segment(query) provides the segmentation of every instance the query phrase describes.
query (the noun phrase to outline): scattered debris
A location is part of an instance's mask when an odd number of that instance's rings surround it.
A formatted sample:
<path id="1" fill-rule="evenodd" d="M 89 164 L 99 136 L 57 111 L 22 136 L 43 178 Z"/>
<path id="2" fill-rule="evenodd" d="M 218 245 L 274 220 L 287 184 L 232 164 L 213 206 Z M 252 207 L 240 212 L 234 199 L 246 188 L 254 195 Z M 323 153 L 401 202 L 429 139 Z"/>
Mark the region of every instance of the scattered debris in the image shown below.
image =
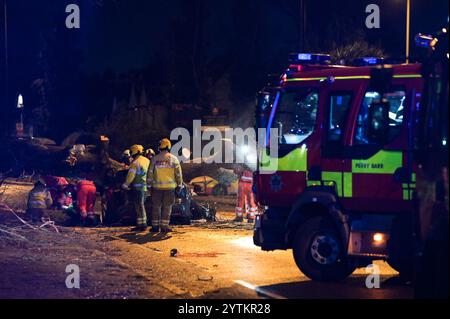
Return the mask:
<path id="1" fill-rule="evenodd" d="M 59 228 L 54 224 L 56 223 L 48 218 L 42 218 L 41 222 L 43 223 L 39 226 L 35 226 L 31 224 L 21 217 L 10 207 L 6 204 L 4 203 L 0 203 L 0 212 L 5 212 L 10 213 L 21 223 L 23 227 L 26 227 L 32 230 L 38 231 L 40 230 L 49 231 L 45 228 L 48 227 L 52 228 L 55 232 L 59 234 L 60 233 Z M 6 233 L 5 229 L 3 229 L 3 232 Z M 1 226 L 3 227 L 7 227 L 6 224 L 5 226 Z"/>
<path id="2" fill-rule="evenodd" d="M 213 280 L 213 276 L 198 275 L 198 280 L 201 281 L 211 281 Z"/>
<path id="3" fill-rule="evenodd" d="M 187 258 L 215 258 L 220 256 L 218 255 L 225 255 L 224 253 L 212 252 L 194 252 L 190 253 L 185 253 L 177 255 L 180 257 Z"/>
<path id="4" fill-rule="evenodd" d="M 247 223 L 243 223 L 226 220 L 222 220 L 224 221 L 217 221 L 213 223 L 207 223 L 197 222 L 193 223 L 196 227 L 203 228 L 218 230 L 225 229 L 246 230 L 253 230 L 254 228 L 254 224 Z"/>
<path id="5" fill-rule="evenodd" d="M 18 233 L 12 229 L 8 228 L 10 227 L 0 226 L 0 242 L 2 241 L 6 241 L 7 243 L 12 241 L 15 242 L 24 242 L 28 241 L 27 238 Z"/>

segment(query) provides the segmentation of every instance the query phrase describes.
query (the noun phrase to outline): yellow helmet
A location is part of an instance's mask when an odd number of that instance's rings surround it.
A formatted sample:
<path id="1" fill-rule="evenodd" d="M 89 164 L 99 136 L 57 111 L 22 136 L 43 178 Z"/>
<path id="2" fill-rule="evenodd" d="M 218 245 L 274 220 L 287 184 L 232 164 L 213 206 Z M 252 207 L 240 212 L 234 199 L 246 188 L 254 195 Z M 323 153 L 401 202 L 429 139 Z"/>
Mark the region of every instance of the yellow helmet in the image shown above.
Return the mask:
<path id="1" fill-rule="evenodd" d="M 130 147 L 131 156 L 134 156 L 138 154 L 142 154 L 144 151 L 144 147 L 140 145 L 134 145 Z"/>
<path id="2" fill-rule="evenodd" d="M 151 149 L 147 149 L 145 152 L 146 157 L 147 156 L 152 155 L 150 156 L 155 156 L 156 154 L 154 150 L 150 148 Z"/>
<path id="3" fill-rule="evenodd" d="M 160 150 L 171 149 L 172 147 L 171 141 L 169 139 L 165 138 L 166 139 L 161 140 L 159 146 L 159 148 Z"/>

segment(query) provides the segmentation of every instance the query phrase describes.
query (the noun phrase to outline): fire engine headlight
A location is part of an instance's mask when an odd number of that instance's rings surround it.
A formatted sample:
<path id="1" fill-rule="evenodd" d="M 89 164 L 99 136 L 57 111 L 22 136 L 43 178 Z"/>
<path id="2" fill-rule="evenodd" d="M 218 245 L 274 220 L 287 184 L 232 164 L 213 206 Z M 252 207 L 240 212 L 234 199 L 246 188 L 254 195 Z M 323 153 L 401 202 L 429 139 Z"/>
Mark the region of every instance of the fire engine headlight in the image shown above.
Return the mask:
<path id="1" fill-rule="evenodd" d="M 386 243 L 386 238 L 385 234 L 381 233 L 374 233 L 372 237 L 372 243 L 373 245 L 378 247 L 380 246 L 384 246 Z"/>

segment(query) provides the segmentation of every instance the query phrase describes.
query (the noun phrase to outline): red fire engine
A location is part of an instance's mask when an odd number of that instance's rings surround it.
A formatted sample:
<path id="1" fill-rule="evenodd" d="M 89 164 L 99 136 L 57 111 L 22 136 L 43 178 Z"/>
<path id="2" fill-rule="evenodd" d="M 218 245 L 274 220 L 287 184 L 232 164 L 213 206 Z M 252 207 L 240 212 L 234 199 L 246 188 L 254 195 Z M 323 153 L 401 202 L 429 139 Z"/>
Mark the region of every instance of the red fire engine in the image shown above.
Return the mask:
<path id="1" fill-rule="evenodd" d="M 303 273 L 314 280 L 328 281 L 346 278 L 358 267 L 365 267 L 377 259 L 384 259 L 394 268 L 404 274 L 410 275 L 413 258 L 413 194 L 415 190 L 417 166 L 413 154 L 416 143 L 421 95 L 424 84 L 420 64 L 389 64 L 381 58 L 360 58 L 351 66 L 330 65 L 330 56 L 315 54 L 291 54 L 289 67 L 277 86 L 270 87 L 259 94 L 257 116 L 258 127 L 278 130 L 278 156 L 271 156 L 269 145 L 260 155 L 254 186 L 258 202 L 267 207 L 266 212 L 257 218 L 253 242 L 264 250 L 292 249 L 296 263 Z"/>

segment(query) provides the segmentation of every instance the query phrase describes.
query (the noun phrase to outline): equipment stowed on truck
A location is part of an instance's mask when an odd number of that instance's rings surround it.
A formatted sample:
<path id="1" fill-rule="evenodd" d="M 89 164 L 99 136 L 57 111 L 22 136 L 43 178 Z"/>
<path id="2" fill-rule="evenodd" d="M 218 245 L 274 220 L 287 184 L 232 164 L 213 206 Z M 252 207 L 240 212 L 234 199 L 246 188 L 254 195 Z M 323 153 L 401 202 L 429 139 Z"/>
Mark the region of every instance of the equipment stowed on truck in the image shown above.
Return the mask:
<path id="1" fill-rule="evenodd" d="M 424 85 L 421 64 L 401 64 L 387 65 L 382 58 L 360 58 L 351 66 L 336 66 L 330 64 L 330 56 L 315 54 L 291 54 L 289 67 L 276 84 L 265 88 L 258 96 L 257 121 L 258 128 L 267 128 L 266 147 L 260 155 L 254 186 L 258 202 L 269 208 L 257 219 L 253 241 L 264 250 L 292 249 L 296 263 L 303 273 L 314 280 L 331 281 L 346 278 L 358 267 L 365 267 L 378 259 L 386 260 L 395 269 L 406 276 L 411 277 L 414 257 L 414 196 L 418 166 L 415 155 L 422 111 L 420 102 Z M 278 129 L 278 155 L 275 159 L 270 153 L 270 129 Z"/>

